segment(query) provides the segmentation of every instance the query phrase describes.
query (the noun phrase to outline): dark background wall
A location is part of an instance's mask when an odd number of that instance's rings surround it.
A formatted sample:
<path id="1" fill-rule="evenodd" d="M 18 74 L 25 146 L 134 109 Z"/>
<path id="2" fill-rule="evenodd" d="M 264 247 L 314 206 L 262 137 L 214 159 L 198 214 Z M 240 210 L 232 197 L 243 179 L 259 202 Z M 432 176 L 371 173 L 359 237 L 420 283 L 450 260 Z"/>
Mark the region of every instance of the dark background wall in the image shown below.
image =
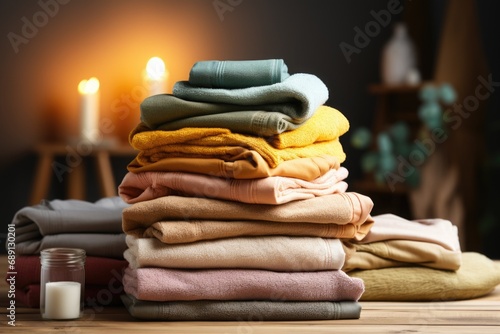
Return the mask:
<path id="1" fill-rule="evenodd" d="M 1 59 L 1 86 L 2 110 L 0 114 L 0 169 L 3 187 L 0 197 L 0 225 L 6 227 L 17 210 L 28 204 L 36 159 L 31 149 L 40 141 L 60 141 L 77 134 L 79 98 L 76 87 L 81 79 L 96 76 L 101 80 L 101 116 L 112 119 L 117 128 L 109 134 L 126 143 L 126 136 L 139 119 L 139 108 L 131 108 L 126 118 L 121 118 L 112 110 L 115 101 L 141 83 L 141 73 L 148 59 L 155 55 L 163 58 L 170 73 L 169 90 L 177 80 L 185 80 L 194 62 L 207 59 L 252 59 L 283 58 L 292 73 L 303 72 L 315 74 L 325 82 L 331 94 L 327 104 L 341 110 L 351 122 L 351 129 L 361 126 L 370 126 L 373 118 L 374 100 L 367 92 L 367 85 L 380 81 L 379 66 L 381 49 L 392 33 L 390 25 L 382 27 L 348 62 L 340 47 L 342 42 L 355 45 L 356 27 L 364 30 L 367 23 L 374 21 L 372 11 L 386 10 L 391 3 L 402 9 L 401 13 L 390 16 L 391 23 L 404 19 L 417 24 L 418 29 L 424 29 L 425 34 L 417 40 L 424 79 L 430 78 L 446 1 L 416 1 L 358 0 L 354 1 L 244 0 L 106 0 L 59 0 L 24 1 L 6 0 L 0 3 Z M 495 20 L 495 1 L 479 1 L 485 42 L 496 45 L 488 49 L 489 61 L 499 60 L 495 32 L 499 31 Z M 16 49 L 8 37 L 10 32 L 21 35 L 26 19 L 31 22 L 43 9 L 42 4 L 51 4 L 52 15 L 22 44 Z M 350 181 L 360 178 L 359 152 L 350 147 L 348 134 L 341 140 L 348 156 L 345 165 L 350 171 Z M 125 175 L 128 158 L 113 160 L 117 183 Z M 91 173 L 88 178 L 88 199 L 93 202 L 99 198 L 97 183 L 92 182 L 95 176 Z M 64 197 L 64 185 L 54 181 L 49 198 Z M 226 10 L 214 8 L 214 4 L 225 6 Z M 0 241 L 4 243 L 5 235 L 1 235 Z"/>

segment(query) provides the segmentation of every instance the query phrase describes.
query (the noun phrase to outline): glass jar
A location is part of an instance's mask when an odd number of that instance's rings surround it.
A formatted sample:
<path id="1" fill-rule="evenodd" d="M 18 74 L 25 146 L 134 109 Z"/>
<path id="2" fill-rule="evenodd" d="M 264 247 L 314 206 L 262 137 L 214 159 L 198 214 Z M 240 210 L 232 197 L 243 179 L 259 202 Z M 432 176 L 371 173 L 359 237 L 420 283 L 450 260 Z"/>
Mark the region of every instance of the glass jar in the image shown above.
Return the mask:
<path id="1" fill-rule="evenodd" d="M 86 255 L 85 251 L 81 249 L 63 248 L 49 248 L 41 251 L 40 304 L 40 312 L 43 319 L 51 319 L 64 320 L 80 318 L 83 314 L 85 283 L 85 259 Z"/>

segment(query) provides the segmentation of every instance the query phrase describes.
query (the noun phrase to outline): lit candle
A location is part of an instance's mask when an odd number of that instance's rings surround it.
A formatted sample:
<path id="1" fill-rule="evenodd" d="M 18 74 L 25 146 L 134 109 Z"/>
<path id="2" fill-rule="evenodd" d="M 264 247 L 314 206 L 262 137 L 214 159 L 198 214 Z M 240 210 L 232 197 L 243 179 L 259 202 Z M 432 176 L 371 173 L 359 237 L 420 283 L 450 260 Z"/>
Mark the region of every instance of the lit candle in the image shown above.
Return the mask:
<path id="1" fill-rule="evenodd" d="M 80 282 L 64 281 L 60 281 L 58 282 L 52 282 L 46 283 L 45 292 L 45 313 L 44 318 L 51 319 L 75 319 L 80 317 L 80 308 L 81 286 Z"/>
<path id="2" fill-rule="evenodd" d="M 81 125 L 80 134 L 83 139 L 95 142 L 99 137 L 98 127 L 99 113 L 99 82 L 97 78 L 93 77 L 89 79 L 81 81 L 78 86 L 78 90 L 81 96 Z"/>
<path id="3" fill-rule="evenodd" d="M 144 77 L 144 83 L 147 89 L 150 96 L 160 94 L 166 93 L 166 85 L 168 74 L 164 63 L 162 59 L 158 57 L 152 57 L 148 62 L 146 66 Z"/>

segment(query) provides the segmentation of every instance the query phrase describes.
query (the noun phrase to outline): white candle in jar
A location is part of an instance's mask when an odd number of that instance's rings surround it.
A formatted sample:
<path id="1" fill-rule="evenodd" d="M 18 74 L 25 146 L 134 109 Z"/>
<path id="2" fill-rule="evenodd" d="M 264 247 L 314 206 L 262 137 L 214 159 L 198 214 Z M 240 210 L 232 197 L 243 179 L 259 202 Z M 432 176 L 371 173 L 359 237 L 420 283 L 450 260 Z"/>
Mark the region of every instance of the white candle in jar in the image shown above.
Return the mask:
<path id="1" fill-rule="evenodd" d="M 168 74 L 164 63 L 162 59 L 158 57 L 152 57 L 148 62 L 144 74 L 144 83 L 148 91 L 149 96 L 166 93 L 166 85 Z"/>
<path id="2" fill-rule="evenodd" d="M 81 81 L 78 86 L 78 90 L 81 96 L 81 125 L 80 134 L 82 138 L 94 142 L 99 138 L 98 126 L 99 118 L 99 80 L 93 76 L 91 79 Z"/>
<path id="3" fill-rule="evenodd" d="M 52 282 L 46 283 L 45 292 L 45 311 L 44 318 L 53 319 L 77 319 L 80 315 L 81 284 L 79 282 L 65 281 L 61 281 L 57 282 Z"/>

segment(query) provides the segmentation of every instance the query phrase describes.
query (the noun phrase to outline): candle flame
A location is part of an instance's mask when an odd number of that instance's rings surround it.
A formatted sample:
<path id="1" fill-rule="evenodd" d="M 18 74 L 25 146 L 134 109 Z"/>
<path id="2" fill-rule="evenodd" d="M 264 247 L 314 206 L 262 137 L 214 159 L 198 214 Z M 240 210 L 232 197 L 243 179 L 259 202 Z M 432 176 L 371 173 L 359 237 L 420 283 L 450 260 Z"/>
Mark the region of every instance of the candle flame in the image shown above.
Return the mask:
<path id="1" fill-rule="evenodd" d="M 152 57 L 148 62 L 146 67 L 146 71 L 149 77 L 153 79 L 160 79 L 164 77 L 165 73 L 166 70 L 165 65 L 162 59 L 158 57 Z"/>
<path id="2" fill-rule="evenodd" d="M 82 94 L 95 94 L 99 89 L 100 84 L 98 79 L 94 77 L 91 78 L 87 80 L 86 79 L 81 81 L 80 82 L 78 86 L 78 91 Z"/>

